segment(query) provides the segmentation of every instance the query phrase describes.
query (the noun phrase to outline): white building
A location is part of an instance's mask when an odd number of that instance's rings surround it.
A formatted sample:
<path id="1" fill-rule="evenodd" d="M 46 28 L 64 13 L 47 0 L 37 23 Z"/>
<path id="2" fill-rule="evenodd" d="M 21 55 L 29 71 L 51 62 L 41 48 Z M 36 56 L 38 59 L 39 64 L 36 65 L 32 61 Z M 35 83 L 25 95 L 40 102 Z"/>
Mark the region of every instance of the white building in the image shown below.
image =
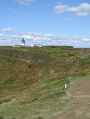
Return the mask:
<path id="1" fill-rule="evenodd" d="M 35 47 L 34 43 L 33 45 L 32 43 L 31 47 Z"/>
<path id="2" fill-rule="evenodd" d="M 38 45 L 32 44 L 31 47 L 44 47 L 42 45 Z"/>

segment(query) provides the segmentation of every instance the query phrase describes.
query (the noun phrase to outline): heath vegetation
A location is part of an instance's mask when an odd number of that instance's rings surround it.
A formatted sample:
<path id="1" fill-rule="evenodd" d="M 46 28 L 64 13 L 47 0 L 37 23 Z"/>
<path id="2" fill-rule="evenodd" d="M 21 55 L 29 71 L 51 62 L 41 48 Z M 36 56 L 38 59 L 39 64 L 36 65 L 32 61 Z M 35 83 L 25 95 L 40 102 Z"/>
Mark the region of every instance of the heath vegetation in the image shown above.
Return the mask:
<path id="1" fill-rule="evenodd" d="M 75 80 L 83 79 L 88 76 L 90 76 L 90 49 L 88 48 L 74 48 L 71 46 L 46 46 L 41 48 L 35 47 L 36 48 L 24 47 L 0 47 L 0 115 L 1 115 L 0 119 L 50 119 L 54 119 L 59 116 L 63 114 L 64 112 L 72 107 L 72 105 L 76 104 L 75 100 L 73 98 L 66 95 L 66 91 L 64 88 L 64 84 L 69 81 L 69 84 Z"/>

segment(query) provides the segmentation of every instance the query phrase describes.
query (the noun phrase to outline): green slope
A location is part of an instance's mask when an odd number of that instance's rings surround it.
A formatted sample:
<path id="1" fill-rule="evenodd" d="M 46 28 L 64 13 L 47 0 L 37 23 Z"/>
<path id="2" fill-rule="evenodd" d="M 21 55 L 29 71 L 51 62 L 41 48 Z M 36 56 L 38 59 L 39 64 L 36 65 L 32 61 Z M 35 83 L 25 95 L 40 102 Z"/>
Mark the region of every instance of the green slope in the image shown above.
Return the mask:
<path id="1" fill-rule="evenodd" d="M 51 118 L 57 117 L 61 114 L 75 102 L 72 98 L 66 96 L 66 92 L 64 88 L 64 85 L 67 81 L 70 82 L 75 78 L 73 77 L 84 77 L 88 75 L 90 75 L 89 69 L 90 63 L 90 49 L 82 49 L 70 47 L 64 47 L 66 46 L 62 47 L 53 47 L 33 48 L 26 48 L 22 47 L 18 48 L 14 47 L 0 47 L 0 104 L 1 102 L 0 111 L 0 115 L 5 117 L 3 118 L 8 119 L 12 119 L 16 117 L 18 118 L 16 119 L 37 119 L 42 118 L 40 119 L 46 118 L 50 119 Z M 53 111 L 53 115 L 51 117 L 51 115 Z M 53 108 L 56 106 L 55 110 Z M 39 108 L 40 106 L 41 104 L 41 108 Z M 25 105 L 25 110 L 24 108 Z M 17 110 L 16 112 L 14 111 Z"/>

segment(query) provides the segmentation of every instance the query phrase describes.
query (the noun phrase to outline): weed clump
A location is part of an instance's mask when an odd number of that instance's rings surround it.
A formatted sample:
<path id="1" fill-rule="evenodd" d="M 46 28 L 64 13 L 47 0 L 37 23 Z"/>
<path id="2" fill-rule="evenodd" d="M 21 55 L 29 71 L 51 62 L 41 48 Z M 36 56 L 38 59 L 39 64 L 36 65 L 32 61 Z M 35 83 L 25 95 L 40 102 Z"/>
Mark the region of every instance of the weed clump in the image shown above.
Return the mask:
<path id="1" fill-rule="evenodd" d="M 45 119 L 41 116 L 39 116 L 34 119 Z"/>
<path id="2" fill-rule="evenodd" d="M 0 119 L 3 119 L 2 115 L 1 117 L 0 115 Z"/>

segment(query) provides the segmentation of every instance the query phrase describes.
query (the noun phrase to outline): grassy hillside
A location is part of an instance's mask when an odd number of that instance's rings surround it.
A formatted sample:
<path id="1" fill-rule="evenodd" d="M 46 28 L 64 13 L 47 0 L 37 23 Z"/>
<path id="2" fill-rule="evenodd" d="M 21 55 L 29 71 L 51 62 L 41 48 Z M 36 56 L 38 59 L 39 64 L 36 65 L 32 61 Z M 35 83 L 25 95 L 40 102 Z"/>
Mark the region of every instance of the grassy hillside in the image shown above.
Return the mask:
<path id="1" fill-rule="evenodd" d="M 90 49 L 88 48 L 77 48 L 69 47 L 63 46 L 65 47 L 47 46 L 49 47 L 36 48 L 38 47 L 32 48 L 27 47 L 27 48 L 22 47 L 16 48 L 18 47 L 0 47 L 0 104 L 0 115 L 4 117 L 4 119 L 38 119 L 52 119 L 59 116 L 59 115 L 64 113 L 67 108 L 70 108 L 75 102 L 76 101 L 72 98 L 67 96 L 64 88 L 64 84 L 68 81 L 69 83 L 73 81 L 74 79 L 77 80 L 78 78 L 83 79 L 83 77 L 86 77 L 90 75 Z"/>

